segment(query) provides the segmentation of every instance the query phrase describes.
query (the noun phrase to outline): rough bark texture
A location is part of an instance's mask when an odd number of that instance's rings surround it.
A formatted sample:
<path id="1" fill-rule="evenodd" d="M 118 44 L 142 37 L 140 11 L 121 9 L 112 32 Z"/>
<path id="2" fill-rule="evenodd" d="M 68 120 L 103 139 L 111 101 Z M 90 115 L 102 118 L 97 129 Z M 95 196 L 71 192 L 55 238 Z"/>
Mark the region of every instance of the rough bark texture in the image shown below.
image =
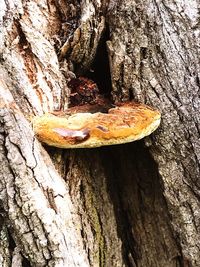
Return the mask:
<path id="1" fill-rule="evenodd" d="M 197 0 L 189 1 L 141 1 L 137 0 L 119 1 L 77 0 L 65 1 L 1 1 L 0 22 L 0 76 L 0 202 L 1 206 L 0 227 L 0 265 L 4 267 L 13 266 L 95 266 L 182 267 L 189 266 L 196 267 L 200 266 L 200 233 L 199 154 L 199 90 L 200 84 L 199 37 L 199 5 Z M 63 150 L 41 146 L 34 136 L 30 121 L 32 116 L 51 110 L 65 109 L 68 104 L 69 89 L 67 83 L 75 74 L 93 77 L 107 95 L 111 92 L 113 101 L 123 101 L 132 99 L 152 105 L 160 109 L 162 113 L 162 124 L 155 134 L 143 141 L 112 147 L 105 147 L 98 149 Z M 99 65 L 105 57 L 109 57 L 110 75 L 105 58 L 104 65 Z M 111 76 L 112 89 L 104 78 Z"/>
<path id="2" fill-rule="evenodd" d="M 173 230 L 180 244 L 184 259 L 195 266 L 199 266 L 200 259 L 199 232 L 200 228 L 199 193 L 199 157 L 200 153 L 199 134 L 199 109 L 200 105 L 199 96 L 199 48 L 198 44 L 199 32 L 199 7 L 196 1 L 185 2 L 159 1 L 125 1 L 114 6 L 114 11 L 110 15 L 110 23 L 111 39 L 108 44 L 111 65 L 114 69 L 112 73 L 113 95 L 122 99 L 126 99 L 133 95 L 135 99 L 157 106 L 162 110 L 162 125 L 154 139 L 147 143 L 150 147 L 151 152 L 158 164 L 159 173 L 164 183 L 164 192 L 172 220 Z M 126 29 L 124 36 L 119 33 Z"/>

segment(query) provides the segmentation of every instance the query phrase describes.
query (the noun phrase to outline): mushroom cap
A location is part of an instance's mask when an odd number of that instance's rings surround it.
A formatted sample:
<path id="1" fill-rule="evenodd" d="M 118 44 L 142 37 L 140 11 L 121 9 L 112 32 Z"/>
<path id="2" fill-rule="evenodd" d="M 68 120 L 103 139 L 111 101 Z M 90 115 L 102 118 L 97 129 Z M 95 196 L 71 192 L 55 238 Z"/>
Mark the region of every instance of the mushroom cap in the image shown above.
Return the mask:
<path id="1" fill-rule="evenodd" d="M 41 116 L 36 116 L 33 120 L 33 128 L 35 133 L 40 141 L 49 145 L 61 148 L 88 148 L 127 143 L 141 139 L 146 136 L 151 134 L 160 125 L 161 115 L 159 111 L 146 105 L 132 102 L 127 103 L 122 103 L 113 108 L 109 109 L 107 114 L 99 112 L 95 113 L 78 113 L 64 117 L 56 116 L 48 113 Z"/>

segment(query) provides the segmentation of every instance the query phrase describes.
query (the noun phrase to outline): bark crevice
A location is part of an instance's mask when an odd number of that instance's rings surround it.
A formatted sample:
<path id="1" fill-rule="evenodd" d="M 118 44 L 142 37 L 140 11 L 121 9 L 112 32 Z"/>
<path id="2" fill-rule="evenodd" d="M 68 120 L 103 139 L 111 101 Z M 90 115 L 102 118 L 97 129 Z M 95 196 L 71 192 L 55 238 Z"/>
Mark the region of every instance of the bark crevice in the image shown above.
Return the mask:
<path id="1" fill-rule="evenodd" d="M 199 36 L 199 5 L 197 0 L 170 2 L 160 0 L 156 1 L 128 0 L 118 1 L 76 0 L 54 2 L 19 1 L 2 1 L 1 14 L 1 41 L 0 118 L 2 122 L 0 129 L 0 197 L 3 214 L 8 222 L 0 230 L 0 234 L 4 237 L 0 241 L 0 265 L 7 267 L 13 262 L 23 262 L 21 254 L 26 257 L 31 266 L 59 266 L 82 267 L 95 266 L 179 267 L 188 266 L 199 267 L 200 258 L 199 249 L 200 216 L 199 193 L 199 114 Z M 162 113 L 162 122 L 160 127 L 154 134 L 142 141 L 121 146 L 69 151 L 53 148 L 42 147 L 34 136 L 30 122 L 32 115 L 67 108 L 69 93 L 68 81 L 74 74 L 87 76 L 97 83 L 102 94 L 110 98 L 115 102 L 133 99 L 157 107 Z M 7 234 L 7 227 L 16 244 L 11 256 Z M 46 152 L 51 155 L 51 160 Z"/>

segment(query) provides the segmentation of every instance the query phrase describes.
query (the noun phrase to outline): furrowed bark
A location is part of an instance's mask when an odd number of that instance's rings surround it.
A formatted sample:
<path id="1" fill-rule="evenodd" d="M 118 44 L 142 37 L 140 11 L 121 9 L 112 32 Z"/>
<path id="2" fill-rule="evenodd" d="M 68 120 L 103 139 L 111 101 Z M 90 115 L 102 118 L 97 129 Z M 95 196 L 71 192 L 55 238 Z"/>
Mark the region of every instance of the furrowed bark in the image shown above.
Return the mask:
<path id="1" fill-rule="evenodd" d="M 146 143 L 158 165 L 159 174 L 164 184 L 164 192 L 171 218 L 174 234 L 181 249 L 183 266 L 199 266 L 200 259 L 199 246 L 199 215 L 199 154 L 199 109 L 200 105 L 199 98 L 199 48 L 198 44 L 199 32 L 199 18 L 197 1 L 176 3 L 165 1 L 124 1 L 115 6 L 114 12 L 110 12 L 110 21 L 111 40 L 107 42 L 110 59 L 114 99 L 126 100 L 132 96 L 139 101 L 151 104 L 159 108 L 162 112 L 162 125 L 153 138 L 146 139 Z M 119 33 L 126 29 L 123 35 Z"/>
<path id="2" fill-rule="evenodd" d="M 1 92 L 3 91 L 2 99 L 4 98 L 6 103 L 1 109 L 1 138 L 1 199 L 7 222 L 17 247 L 19 247 L 24 256 L 28 258 L 32 266 L 70 266 L 89 266 L 87 258 L 81 240 L 80 226 L 80 222 L 76 215 L 71 201 L 69 195 L 68 189 L 61 177 L 57 173 L 50 159 L 46 153 L 35 138 L 29 124 L 16 105 L 12 107 L 12 102 L 8 102 L 9 93 L 5 88 L 1 87 Z"/>
<path id="3" fill-rule="evenodd" d="M 0 104 L 1 124 L 1 199 L 3 212 L 14 243 L 14 252 L 2 259 L 2 265 L 6 266 L 7 262 L 16 262 L 16 250 L 20 249 L 20 253 L 26 258 L 31 266 L 89 266 L 88 258 L 83 247 L 80 228 L 80 223 L 70 199 L 68 189 L 64 182 L 55 169 L 50 159 L 44 150 L 38 143 L 31 129 L 31 123 L 27 121 L 35 114 L 40 114 L 46 111 L 60 108 L 62 106 L 61 99 L 68 91 L 66 78 L 60 68 L 52 37 L 57 34 L 61 23 L 58 19 L 58 8 L 54 5 L 48 5 L 44 2 L 40 2 L 40 5 L 33 1 L 23 4 L 19 0 L 16 4 L 6 1 L 2 9 L 2 20 L 4 27 L 2 32 L 1 55 L 1 99 Z"/>
<path id="4" fill-rule="evenodd" d="M 199 97 L 199 61 L 198 57 L 199 17 L 197 1 L 172 2 L 168 1 L 123 1 L 71 0 L 55 2 L 15 1 L 3 1 L 1 9 L 1 36 L 0 131 L 1 148 L 0 195 L 1 210 L 0 225 L 0 263 L 4 266 L 120 266 L 164 266 L 168 267 L 199 266 L 199 140 Z M 106 89 L 111 91 L 113 102 L 133 99 L 159 108 L 162 113 L 162 124 L 155 134 L 145 140 L 130 144 L 96 149 L 64 150 L 41 146 L 32 132 L 31 125 L 32 116 L 54 110 L 67 109 L 69 94 L 68 81 L 76 75 L 93 76 L 98 85 L 106 83 Z M 110 64 L 110 74 L 107 66 L 100 66 L 100 58 L 108 56 Z M 107 77 L 111 76 L 112 88 L 105 82 L 98 80 L 103 74 Z M 101 47 L 107 43 L 107 55 Z M 102 90 L 107 96 L 110 92 Z"/>

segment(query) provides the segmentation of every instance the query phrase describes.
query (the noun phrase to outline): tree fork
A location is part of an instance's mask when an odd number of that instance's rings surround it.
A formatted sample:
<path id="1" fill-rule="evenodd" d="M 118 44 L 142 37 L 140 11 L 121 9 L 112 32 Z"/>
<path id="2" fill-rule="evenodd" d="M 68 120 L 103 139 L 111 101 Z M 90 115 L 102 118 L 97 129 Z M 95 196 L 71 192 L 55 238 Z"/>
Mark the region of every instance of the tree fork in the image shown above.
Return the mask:
<path id="1" fill-rule="evenodd" d="M 0 193 L 2 218 L 1 222 L 0 261 L 3 266 L 29 266 L 121 266 L 194 266 L 199 267 L 199 147 L 198 143 L 199 107 L 198 93 L 199 87 L 198 34 L 199 22 L 198 1 L 178 3 L 162 1 L 102 1 L 75 1 L 64 2 L 21 2 L 3 1 L 1 9 L 1 80 L 0 101 L 1 123 L 0 131 L 1 141 L 1 189 Z M 151 137 L 133 144 L 73 151 L 42 147 L 33 135 L 30 121 L 32 116 L 67 108 L 69 94 L 68 81 L 74 74 L 90 76 L 107 88 L 103 93 L 108 93 L 115 102 L 133 99 L 157 107 L 162 113 L 162 124 L 160 129 Z M 98 55 L 95 62 L 95 56 L 100 42 L 106 43 L 108 56 L 110 69 L 106 75 L 110 77 L 112 88 L 98 77 L 102 68 L 97 68 Z M 91 73 L 92 66 L 95 72 Z"/>

